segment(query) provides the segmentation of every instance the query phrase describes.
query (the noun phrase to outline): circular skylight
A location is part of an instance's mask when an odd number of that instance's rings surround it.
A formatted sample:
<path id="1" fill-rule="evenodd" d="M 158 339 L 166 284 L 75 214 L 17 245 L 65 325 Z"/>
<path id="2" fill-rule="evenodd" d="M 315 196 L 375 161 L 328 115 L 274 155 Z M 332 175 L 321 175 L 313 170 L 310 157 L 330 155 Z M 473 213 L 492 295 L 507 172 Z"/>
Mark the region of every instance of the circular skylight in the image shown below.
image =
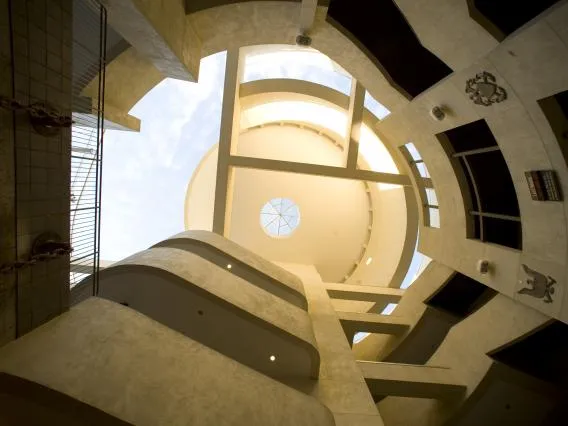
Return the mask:
<path id="1" fill-rule="evenodd" d="M 300 221 L 300 212 L 298 207 L 292 200 L 285 198 L 274 198 L 265 204 L 260 211 L 260 223 L 267 234 L 273 237 L 285 237 L 290 236 L 299 225 Z"/>

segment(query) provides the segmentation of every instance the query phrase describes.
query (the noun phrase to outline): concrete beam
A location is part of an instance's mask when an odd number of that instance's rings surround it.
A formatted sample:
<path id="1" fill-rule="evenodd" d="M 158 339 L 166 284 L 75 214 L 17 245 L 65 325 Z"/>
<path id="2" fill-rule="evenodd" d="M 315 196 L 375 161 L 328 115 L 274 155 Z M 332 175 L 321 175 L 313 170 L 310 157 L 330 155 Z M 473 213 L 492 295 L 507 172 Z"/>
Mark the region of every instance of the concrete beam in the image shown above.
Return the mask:
<path id="1" fill-rule="evenodd" d="M 385 183 L 406 186 L 411 186 L 409 177 L 404 175 L 376 172 L 366 170 L 350 169 L 342 167 L 329 166 L 276 160 L 239 156 L 232 155 L 229 160 L 231 166 L 238 167 L 274 171 L 287 172 L 338 178 Z"/>
<path id="2" fill-rule="evenodd" d="M 301 5 L 299 30 L 301 34 L 305 34 L 309 32 L 313 25 L 314 24 L 316 11 L 317 10 L 318 0 L 302 0 Z"/>
<path id="3" fill-rule="evenodd" d="M 458 382 L 453 376 L 451 369 L 441 367 L 362 361 L 357 361 L 373 397 L 388 396 L 394 396 L 414 398 L 433 398 L 437 399 L 454 397 L 459 398 L 465 394 L 466 386 Z"/>
<path id="4" fill-rule="evenodd" d="M 233 185 L 233 171 L 230 162 L 231 154 L 236 151 L 236 145 L 240 128 L 240 108 L 239 97 L 240 75 L 240 50 L 236 48 L 227 51 L 224 87 L 218 155 L 213 222 L 213 232 L 225 237 L 229 234 L 230 216 L 230 207 L 232 203 Z"/>
<path id="5" fill-rule="evenodd" d="M 328 293 L 331 298 L 348 300 L 374 302 L 389 303 L 398 303 L 404 294 L 404 290 L 385 287 L 372 286 L 326 283 L 325 287 Z"/>
<path id="6" fill-rule="evenodd" d="M 186 18 L 184 6 L 182 0 L 164 0 L 160 1 L 146 0 L 101 0 L 107 10 L 109 23 L 119 34 L 143 56 L 150 60 L 154 65 L 164 76 L 193 82 L 197 81 L 201 56 L 201 43 L 196 32 Z"/>
<path id="7" fill-rule="evenodd" d="M 348 112 L 347 143 L 347 159 L 346 164 L 348 169 L 356 169 L 358 160 L 361 129 L 363 121 L 365 89 L 357 80 L 353 79 L 352 83 L 349 107 Z"/>
<path id="8" fill-rule="evenodd" d="M 394 316 L 366 313 L 348 312 L 337 312 L 339 319 L 347 333 L 363 332 L 394 335 L 400 335 L 404 333 L 410 328 L 410 323 L 403 318 Z"/>

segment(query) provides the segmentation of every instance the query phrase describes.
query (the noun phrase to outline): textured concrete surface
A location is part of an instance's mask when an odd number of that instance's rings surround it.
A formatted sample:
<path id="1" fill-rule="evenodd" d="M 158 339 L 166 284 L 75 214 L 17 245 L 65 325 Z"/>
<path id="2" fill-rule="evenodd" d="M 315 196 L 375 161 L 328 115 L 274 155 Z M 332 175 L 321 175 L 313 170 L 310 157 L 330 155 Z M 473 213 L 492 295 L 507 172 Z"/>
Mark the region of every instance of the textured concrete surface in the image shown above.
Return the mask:
<path id="1" fill-rule="evenodd" d="M 205 244 L 210 245 L 222 251 L 255 269 L 287 286 L 296 292 L 305 295 L 303 284 L 299 278 L 284 269 L 273 263 L 231 241 L 216 234 L 208 231 L 193 230 L 183 232 L 175 235 L 159 244 L 162 245 L 167 244 L 168 240 L 185 239 L 189 239 L 202 242 Z"/>
<path id="2" fill-rule="evenodd" d="M 307 312 L 259 288 L 236 276 L 226 269 L 222 269 L 195 254 L 180 249 L 160 247 L 140 252 L 107 268 L 100 273 L 100 296 L 119 302 L 127 302 L 135 309 L 250 366 L 275 377 L 292 376 L 317 378 L 319 366 L 319 356 L 310 318 Z M 268 362 L 270 354 L 276 354 L 278 363 Z"/>
<path id="3" fill-rule="evenodd" d="M 522 305 L 503 295 L 497 295 L 476 312 L 451 328 L 446 338 L 426 365 L 450 367 L 455 379 L 467 386 L 466 396 L 470 397 L 492 365 L 492 359 L 486 355 L 490 351 L 515 339 L 548 321 L 546 316 L 532 309 Z M 459 407 L 451 405 L 438 404 L 434 400 L 387 397 L 377 405 L 386 422 L 397 425 L 412 426 L 422 426 L 424 417 L 428 415 L 432 424 L 441 424 Z"/>
<path id="4" fill-rule="evenodd" d="M 370 392 L 375 396 L 386 395 L 402 397 L 437 399 L 462 396 L 465 392 L 466 387 L 459 383 L 454 376 L 451 369 L 443 367 L 425 366 L 363 361 L 358 361 L 357 363 L 369 387 Z"/>
<path id="5" fill-rule="evenodd" d="M 200 42 L 192 27 L 185 19 L 185 12 L 182 0 L 169 0 L 158 2 L 150 0 L 129 0 L 125 1 L 107 0 L 101 0 L 107 10 L 109 23 L 126 40 L 141 54 L 145 57 L 166 77 L 192 81 L 197 81 L 201 56 Z"/>
<path id="6" fill-rule="evenodd" d="M 397 303 L 405 293 L 406 290 L 365 285 L 351 285 L 332 283 L 325 283 L 324 285 L 328 293 L 331 298 L 372 302 L 385 303 Z"/>
<path id="7" fill-rule="evenodd" d="M 382 426 L 383 421 L 375 406 L 368 388 L 364 380 L 360 369 L 357 365 L 348 341 L 326 291 L 316 270 L 313 266 L 287 264 L 287 268 L 298 275 L 304 282 L 309 303 L 314 332 L 320 351 L 321 360 L 319 380 L 304 390 L 309 392 L 325 404 L 334 414 L 337 424 L 357 426 L 373 425 Z"/>
<path id="8" fill-rule="evenodd" d="M 0 370 L 44 385 L 87 403 L 123 420 L 139 426 L 171 425 L 220 426 L 270 425 L 329 426 L 335 424 L 329 410 L 313 398 L 296 391 L 234 361 L 130 309 L 102 299 L 92 298 L 73 308 L 66 313 L 0 350 Z"/>
<path id="9" fill-rule="evenodd" d="M 411 332 L 419 320 L 426 309 L 426 305 L 422 303 L 449 279 L 453 272 L 451 269 L 434 261 L 432 261 L 410 287 L 404 291 L 404 296 L 400 299 L 391 303 L 399 303 L 394 314 L 405 318 L 411 326 L 406 333 L 399 335 L 384 335 L 372 334 L 353 346 L 354 354 L 358 360 L 377 361 L 381 361 L 399 345 Z"/>
<path id="10" fill-rule="evenodd" d="M 252 252 L 216 234 L 207 235 L 208 231 L 188 231 L 176 235 L 157 244 L 153 247 L 168 247 L 182 249 L 193 253 L 224 269 L 228 269 L 228 265 L 231 265 L 230 272 L 257 286 L 307 311 L 307 303 L 303 289 L 303 285 L 298 285 L 296 277 L 288 277 L 294 280 L 280 281 L 277 277 L 281 279 L 286 275 L 287 279 L 289 274 L 282 269 Z"/>

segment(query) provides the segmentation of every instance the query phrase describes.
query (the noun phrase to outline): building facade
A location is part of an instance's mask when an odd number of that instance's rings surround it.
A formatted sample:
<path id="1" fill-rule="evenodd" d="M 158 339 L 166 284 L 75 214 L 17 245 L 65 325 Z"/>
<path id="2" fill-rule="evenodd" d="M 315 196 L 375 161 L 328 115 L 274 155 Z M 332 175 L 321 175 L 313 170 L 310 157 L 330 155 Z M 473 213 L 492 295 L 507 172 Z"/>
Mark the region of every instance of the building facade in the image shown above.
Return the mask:
<path id="1" fill-rule="evenodd" d="M 567 423 L 568 377 L 567 205 L 563 196 L 568 190 L 568 3 L 564 1 L 493 2 L 480 0 L 288 1 L 170 0 L 0 0 L 1 61 L 0 242 L 0 379 L 2 424 L 263 425 L 561 425 Z M 109 266 L 100 261 L 100 201 L 104 129 L 138 132 L 144 123 L 130 113 L 133 106 L 165 77 L 198 83 L 201 58 L 227 51 L 219 140 L 201 161 L 187 186 L 184 231 Z M 254 64 L 290 54 L 307 56 L 326 64 L 331 83 L 273 76 L 249 79 Z"/>

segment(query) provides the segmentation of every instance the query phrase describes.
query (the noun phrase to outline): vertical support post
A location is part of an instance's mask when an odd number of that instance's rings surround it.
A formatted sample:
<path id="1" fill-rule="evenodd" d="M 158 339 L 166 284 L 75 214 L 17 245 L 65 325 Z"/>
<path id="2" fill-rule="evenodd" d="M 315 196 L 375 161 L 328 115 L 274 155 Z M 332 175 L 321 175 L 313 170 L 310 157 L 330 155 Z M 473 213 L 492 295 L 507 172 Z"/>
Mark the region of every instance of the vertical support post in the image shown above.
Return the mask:
<path id="1" fill-rule="evenodd" d="M 302 0 L 300 8 L 300 21 L 299 30 L 301 34 L 305 34 L 309 32 L 312 27 L 314 23 L 316 11 L 317 10 L 318 0 Z"/>
<path id="2" fill-rule="evenodd" d="M 327 406 L 333 413 L 337 426 L 355 426 L 364 425 L 383 426 L 384 424 L 370 393 L 364 378 L 358 366 L 350 344 L 346 335 L 331 301 L 325 286 L 314 268 L 313 272 L 300 275 L 304 283 L 305 294 L 309 304 L 309 311 L 320 357 L 320 376 L 311 394 Z"/>
<path id="3" fill-rule="evenodd" d="M 213 224 L 213 232 L 226 237 L 229 233 L 230 217 L 230 209 L 232 202 L 233 177 L 234 173 L 233 169 L 229 162 L 231 154 L 236 153 L 237 143 L 240 130 L 240 114 L 239 87 L 241 78 L 240 65 L 240 53 L 239 48 L 227 50 L 227 54 L 222 109 L 222 118 L 220 130 L 215 197 Z"/>
<path id="4" fill-rule="evenodd" d="M 357 80 L 353 79 L 352 83 L 348 115 L 347 141 L 346 145 L 347 157 L 346 168 L 356 170 L 359 151 L 359 146 L 364 107 L 365 89 Z"/>

